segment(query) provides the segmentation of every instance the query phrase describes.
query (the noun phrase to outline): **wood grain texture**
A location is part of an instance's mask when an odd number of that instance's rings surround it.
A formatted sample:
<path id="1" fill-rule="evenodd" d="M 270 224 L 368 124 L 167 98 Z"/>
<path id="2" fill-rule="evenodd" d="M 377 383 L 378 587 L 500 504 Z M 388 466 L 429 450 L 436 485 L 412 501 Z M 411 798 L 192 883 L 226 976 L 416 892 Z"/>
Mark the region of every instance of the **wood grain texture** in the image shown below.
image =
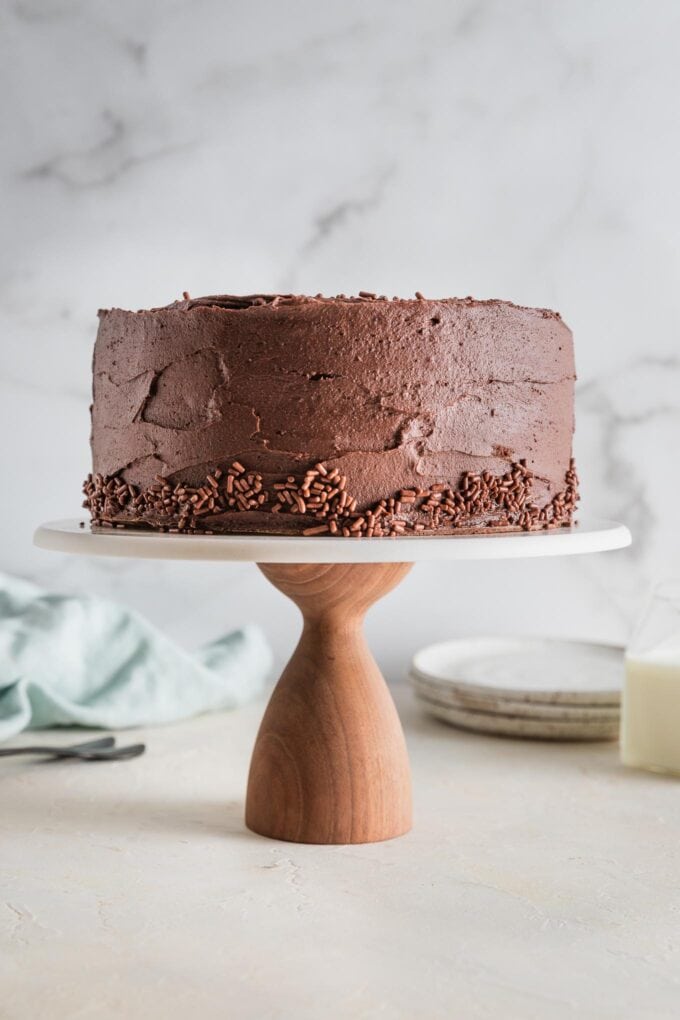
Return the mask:
<path id="1" fill-rule="evenodd" d="M 388 839 L 407 832 L 411 825 L 411 788 L 409 763 L 401 725 L 388 688 L 365 642 L 362 625 L 367 608 L 399 583 L 412 564 L 388 564 L 277 564 L 259 565 L 266 578 L 300 607 L 305 622 L 300 640 L 271 697 L 257 737 L 251 763 L 246 804 L 246 825 L 258 834 L 294 842 L 332 844 L 364 843 Z"/>

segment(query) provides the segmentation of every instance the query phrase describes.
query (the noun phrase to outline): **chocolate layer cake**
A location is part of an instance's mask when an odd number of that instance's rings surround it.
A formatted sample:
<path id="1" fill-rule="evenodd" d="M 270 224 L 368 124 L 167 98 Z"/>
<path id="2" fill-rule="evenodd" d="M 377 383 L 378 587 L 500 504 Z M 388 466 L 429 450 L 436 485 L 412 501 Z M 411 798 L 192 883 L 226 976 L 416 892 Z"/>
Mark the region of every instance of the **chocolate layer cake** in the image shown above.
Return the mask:
<path id="1" fill-rule="evenodd" d="M 556 312 L 499 301 L 392 299 L 361 293 L 357 298 L 279 295 L 189 297 L 166 307 L 136 312 L 114 309 L 102 312 L 95 348 L 92 429 L 93 473 L 84 486 L 94 525 L 153 528 L 171 532 L 325 534 L 351 537 L 551 528 L 570 525 L 578 495 L 572 458 L 574 365 L 572 334 Z"/>

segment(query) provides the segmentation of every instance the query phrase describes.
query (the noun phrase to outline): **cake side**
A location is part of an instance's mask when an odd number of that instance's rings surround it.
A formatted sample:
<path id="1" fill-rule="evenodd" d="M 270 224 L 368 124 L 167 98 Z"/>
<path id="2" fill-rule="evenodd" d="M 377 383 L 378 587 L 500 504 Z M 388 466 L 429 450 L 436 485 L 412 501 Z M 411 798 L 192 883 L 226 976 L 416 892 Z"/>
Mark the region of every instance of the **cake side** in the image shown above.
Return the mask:
<path id="1" fill-rule="evenodd" d="M 571 457 L 574 371 L 572 334 L 556 313 L 495 301 L 346 299 L 260 295 L 209 297 L 142 312 L 102 311 L 95 349 L 92 424 L 93 475 L 85 488 L 94 523 L 222 532 L 374 534 L 555 526 L 571 521 L 578 490 Z"/>

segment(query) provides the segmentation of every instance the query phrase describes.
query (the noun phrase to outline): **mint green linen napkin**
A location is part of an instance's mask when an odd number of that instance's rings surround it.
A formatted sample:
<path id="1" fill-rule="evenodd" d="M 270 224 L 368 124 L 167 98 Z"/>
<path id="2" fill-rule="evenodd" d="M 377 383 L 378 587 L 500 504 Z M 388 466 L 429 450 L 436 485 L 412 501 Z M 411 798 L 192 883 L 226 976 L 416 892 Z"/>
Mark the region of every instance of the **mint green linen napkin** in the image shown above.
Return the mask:
<path id="1" fill-rule="evenodd" d="M 111 729 L 166 723 L 213 710 L 234 708 L 252 699 L 263 690 L 272 664 L 272 653 L 260 628 L 250 625 L 233 632 L 191 654 L 178 647 L 140 615 L 99 597 L 50 594 L 28 582 L 0 573 L 0 742 L 23 730 L 73 724 Z"/>

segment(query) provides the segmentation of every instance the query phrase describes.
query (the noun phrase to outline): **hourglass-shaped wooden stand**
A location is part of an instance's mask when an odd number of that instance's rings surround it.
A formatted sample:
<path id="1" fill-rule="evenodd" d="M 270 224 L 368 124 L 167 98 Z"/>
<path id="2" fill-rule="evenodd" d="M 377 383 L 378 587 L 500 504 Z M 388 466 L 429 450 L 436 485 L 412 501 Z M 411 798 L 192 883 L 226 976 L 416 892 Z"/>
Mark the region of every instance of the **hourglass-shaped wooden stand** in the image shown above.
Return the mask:
<path id="1" fill-rule="evenodd" d="M 304 621 L 301 638 L 271 697 L 258 734 L 251 763 L 246 804 L 246 824 L 256 833 L 285 840 L 310 843 L 358 843 L 384 840 L 404 833 L 411 827 L 411 789 L 408 756 L 399 718 L 384 680 L 363 635 L 363 617 L 369 606 L 396 586 L 412 566 L 407 563 L 347 563 L 341 564 L 259 564 L 266 578 L 300 607 Z"/>
<path id="2" fill-rule="evenodd" d="M 68 520 L 45 524 L 35 532 L 36 546 L 76 554 L 167 559 L 249 561 L 257 563 L 268 580 L 298 605 L 305 621 L 299 643 L 269 701 L 254 748 L 248 785 L 246 823 L 253 831 L 272 838 L 309 843 L 359 843 L 386 839 L 407 832 L 412 821 L 409 767 L 402 729 L 388 690 L 363 636 L 362 621 L 367 608 L 397 585 L 414 561 L 475 560 L 565 555 L 618 549 L 631 543 L 630 534 L 625 526 L 605 521 L 581 522 L 578 527 L 547 532 L 482 535 L 350 539 L 326 537 L 172 535 L 145 531 L 93 531 L 83 522 Z"/>

